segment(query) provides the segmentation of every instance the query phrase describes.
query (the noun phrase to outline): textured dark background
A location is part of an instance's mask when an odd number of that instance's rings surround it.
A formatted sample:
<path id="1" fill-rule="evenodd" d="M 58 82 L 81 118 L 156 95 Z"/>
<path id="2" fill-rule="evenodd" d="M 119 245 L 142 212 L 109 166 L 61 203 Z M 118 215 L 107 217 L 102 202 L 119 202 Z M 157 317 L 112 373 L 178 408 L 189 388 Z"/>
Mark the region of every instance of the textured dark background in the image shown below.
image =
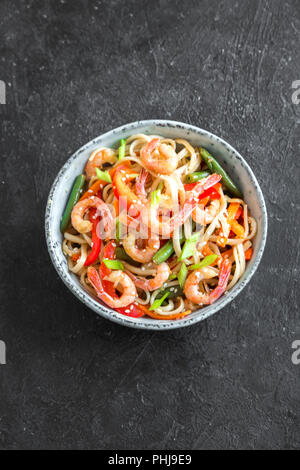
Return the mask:
<path id="1" fill-rule="evenodd" d="M 300 368 L 291 363 L 292 341 L 300 338 L 298 281 L 299 277 L 299 144 L 300 106 L 292 103 L 292 82 L 300 78 L 300 1 L 140 0 L 77 1 L 73 0 L 25 1 L 0 0 L 0 79 L 7 83 L 7 104 L 0 106 L 1 274 L 0 338 L 7 343 L 7 365 L 0 366 L 0 448 L 197 449 L 300 448 Z M 149 333 L 124 328 L 98 317 L 77 300 L 63 285 L 51 264 L 45 245 L 43 222 L 47 195 L 56 174 L 70 154 L 93 137 L 127 122 L 148 118 L 168 118 L 191 123 L 212 131 L 230 142 L 245 156 L 261 184 L 268 205 L 270 227 L 266 252 L 257 274 L 239 297 L 220 313 L 200 324 L 180 331 Z"/>

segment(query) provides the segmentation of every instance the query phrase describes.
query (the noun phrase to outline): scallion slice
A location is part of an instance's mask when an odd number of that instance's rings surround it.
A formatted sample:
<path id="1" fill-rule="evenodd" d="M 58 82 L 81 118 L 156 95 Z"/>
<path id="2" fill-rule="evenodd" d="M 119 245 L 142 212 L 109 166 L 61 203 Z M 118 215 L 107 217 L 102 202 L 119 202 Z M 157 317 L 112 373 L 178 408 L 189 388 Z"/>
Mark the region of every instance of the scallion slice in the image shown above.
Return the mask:
<path id="1" fill-rule="evenodd" d="M 111 177 L 109 173 L 107 171 L 103 171 L 98 168 L 96 168 L 96 172 L 97 178 L 101 180 L 102 181 L 109 182 L 107 183 L 112 183 Z"/>
<path id="2" fill-rule="evenodd" d="M 167 291 L 160 299 L 156 299 L 153 303 L 149 309 L 150 310 L 154 310 L 160 307 L 163 303 L 166 298 L 170 295 L 170 291 Z"/>
<path id="3" fill-rule="evenodd" d="M 190 238 L 186 240 L 180 257 L 179 256 L 179 261 L 182 261 L 192 256 L 196 247 L 198 240 L 199 240 L 200 232 L 196 232 L 198 233 L 193 234 Z"/>
<path id="4" fill-rule="evenodd" d="M 124 266 L 122 262 L 118 260 L 115 260 L 103 259 L 104 264 L 110 269 L 113 270 L 124 270 Z"/>
<path id="5" fill-rule="evenodd" d="M 184 284 L 188 274 L 188 270 L 185 264 L 186 263 L 182 263 L 180 270 L 177 277 L 181 288 L 183 288 Z"/>
<path id="6" fill-rule="evenodd" d="M 218 257 L 218 255 L 207 255 L 200 263 L 193 265 L 192 265 L 188 268 L 191 270 L 196 270 L 205 267 L 209 266 L 215 262 Z"/>

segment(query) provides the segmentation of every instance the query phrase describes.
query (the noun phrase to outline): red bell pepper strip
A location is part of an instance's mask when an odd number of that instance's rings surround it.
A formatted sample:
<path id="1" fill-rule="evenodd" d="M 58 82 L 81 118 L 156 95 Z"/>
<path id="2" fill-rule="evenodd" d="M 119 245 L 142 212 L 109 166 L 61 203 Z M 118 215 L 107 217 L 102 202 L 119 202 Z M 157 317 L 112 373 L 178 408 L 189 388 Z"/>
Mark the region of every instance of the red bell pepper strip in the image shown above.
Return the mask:
<path id="1" fill-rule="evenodd" d="M 101 248 L 101 239 L 98 237 L 97 232 L 97 227 L 100 220 L 100 216 L 96 217 L 96 209 L 92 208 L 89 214 L 90 220 L 93 224 L 92 229 L 92 247 L 91 251 L 87 257 L 85 262 L 84 264 L 85 266 L 89 266 L 94 263 L 97 259 L 99 255 Z"/>
<path id="2" fill-rule="evenodd" d="M 251 260 L 253 253 L 253 249 L 251 246 L 245 253 L 245 260 L 247 261 Z"/>
<path id="3" fill-rule="evenodd" d="M 145 314 L 145 313 L 141 307 L 137 304 L 134 303 L 126 307 L 114 309 L 118 312 L 126 316 L 137 318 L 143 317 Z"/>
<path id="4" fill-rule="evenodd" d="M 221 195 L 220 194 L 217 190 L 216 187 L 217 185 L 214 186 L 202 192 L 199 196 L 199 200 L 201 200 L 207 197 L 211 197 L 211 199 L 220 199 Z M 198 183 L 192 183 L 190 184 L 185 184 L 184 187 L 185 191 L 192 191 L 194 188 Z"/>
<path id="5" fill-rule="evenodd" d="M 115 255 L 116 243 L 113 241 L 111 241 L 105 246 L 103 256 L 104 259 L 113 260 L 115 259 Z M 104 278 L 109 276 L 110 272 L 111 274 L 111 269 L 110 269 L 106 266 L 104 262 L 102 262 L 99 269 L 99 273 L 101 278 L 103 282 L 107 282 L 108 281 L 104 281 Z M 109 282 L 109 284 L 113 284 L 111 283 Z"/>

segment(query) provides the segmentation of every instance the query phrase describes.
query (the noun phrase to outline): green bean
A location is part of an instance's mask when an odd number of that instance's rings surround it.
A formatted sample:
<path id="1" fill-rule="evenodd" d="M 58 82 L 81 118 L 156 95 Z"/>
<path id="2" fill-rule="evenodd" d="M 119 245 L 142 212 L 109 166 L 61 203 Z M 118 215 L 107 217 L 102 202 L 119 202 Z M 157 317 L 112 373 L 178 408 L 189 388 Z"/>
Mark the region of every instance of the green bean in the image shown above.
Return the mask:
<path id="1" fill-rule="evenodd" d="M 82 174 L 77 176 L 77 178 L 76 178 L 72 189 L 65 209 L 61 220 L 60 227 L 61 232 L 64 233 L 66 230 L 69 224 L 71 216 L 71 213 L 73 208 L 78 201 L 80 197 L 81 191 L 85 182 L 85 175 Z"/>
<path id="2" fill-rule="evenodd" d="M 197 172 L 187 175 L 186 174 L 185 181 L 187 183 L 194 183 L 199 181 L 209 176 L 210 176 L 211 173 L 208 171 L 199 171 L 201 172 Z"/>
<path id="3" fill-rule="evenodd" d="M 117 259 L 120 260 L 125 261 L 135 266 L 140 266 L 140 263 L 137 262 L 130 257 L 122 247 L 116 247 L 115 254 Z"/>
<path id="4" fill-rule="evenodd" d="M 174 253 L 173 240 L 171 238 L 152 258 L 155 264 L 160 264 L 168 260 L 172 255 Z M 182 235 L 180 240 L 180 244 L 182 244 L 185 239 Z"/>
<path id="5" fill-rule="evenodd" d="M 213 172 L 220 174 L 222 177 L 222 182 L 227 189 L 235 196 L 242 199 L 242 195 L 240 191 L 234 183 L 226 172 L 213 156 L 205 149 L 200 147 L 200 154 L 203 159 L 207 165 L 210 171 Z"/>

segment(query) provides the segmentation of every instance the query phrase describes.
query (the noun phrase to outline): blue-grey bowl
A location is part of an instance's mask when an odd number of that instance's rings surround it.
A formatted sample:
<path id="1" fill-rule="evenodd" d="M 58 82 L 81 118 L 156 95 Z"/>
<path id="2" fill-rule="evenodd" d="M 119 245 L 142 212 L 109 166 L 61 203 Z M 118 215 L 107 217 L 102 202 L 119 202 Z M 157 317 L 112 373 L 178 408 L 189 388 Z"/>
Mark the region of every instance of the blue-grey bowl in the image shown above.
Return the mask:
<path id="1" fill-rule="evenodd" d="M 259 265 L 265 246 L 267 234 L 267 212 L 262 192 L 254 174 L 242 156 L 230 145 L 222 139 L 207 131 L 188 124 L 165 120 L 147 120 L 127 124 L 104 134 L 96 138 L 74 153 L 66 162 L 58 174 L 53 184 L 48 198 L 45 217 L 46 240 L 50 256 L 54 266 L 62 280 L 75 296 L 98 314 L 107 319 L 129 327 L 154 330 L 162 330 L 179 328 L 191 325 L 205 319 L 220 310 L 232 301 L 242 290 L 250 280 Z M 229 173 L 237 185 L 241 188 L 252 215 L 257 220 L 258 231 L 253 243 L 254 247 L 254 255 L 248 264 L 244 275 L 234 287 L 214 304 L 198 310 L 184 318 L 176 320 L 157 320 L 145 317 L 136 319 L 122 315 L 101 304 L 82 288 L 76 275 L 72 274 L 68 269 L 67 261 L 62 251 L 62 236 L 59 229 L 61 216 L 65 206 L 70 189 L 76 176 L 83 171 L 84 166 L 89 156 L 93 150 L 100 146 L 112 147 L 121 139 L 137 133 L 154 134 L 174 138 L 185 138 L 195 146 L 202 146 L 210 150 Z"/>

